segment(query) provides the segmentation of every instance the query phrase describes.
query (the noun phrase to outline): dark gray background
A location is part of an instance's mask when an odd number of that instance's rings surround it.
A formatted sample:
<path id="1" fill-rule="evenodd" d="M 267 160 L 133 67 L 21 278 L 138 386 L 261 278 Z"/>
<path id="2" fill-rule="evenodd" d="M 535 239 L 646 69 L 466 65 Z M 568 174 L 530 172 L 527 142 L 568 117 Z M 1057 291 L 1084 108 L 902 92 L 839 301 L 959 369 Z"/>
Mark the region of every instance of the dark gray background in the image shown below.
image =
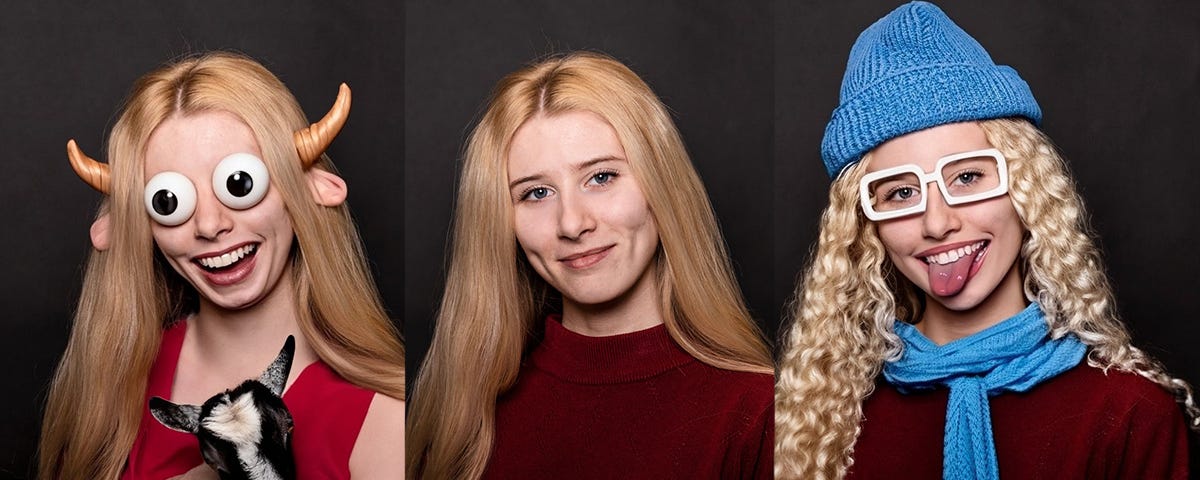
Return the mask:
<path id="1" fill-rule="evenodd" d="M 6 228 L 0 242 L 5 265 L 0 287 L 9 318 L 0 322 L 0 354 L 12 372 L 0 412 L 0 478 L 28 477 L 48 379 L 65 343 L 88 249 L 87 230 L 99 196 L 76 178 L 65 160 L 64 142 L 73 136 L 95 157 L 134 78 L 172 57 L 197 50 L 232 47 L 260 59 L 292 89 L 312 121 L 326 111 L 341 80 L 355 89 L 351 120 L 330 151 L 350 185 L 350 199 L 384 298 L 393 316 L 404 316 L 411 379 L 424 354 L 442 283 L 444 252 L 461 147 L 495 81 L 530 60 L 556 50 L 599 49 L 629 64 L 670 107 L 714 203 L 752 312 L 771 337 L 816 235 L 817 216 L 827 202 L 828 180 L 819 160 L 819 138 L 833 108 L 849 48 L 860 30 L 901 2 L 860 0 L 837 2 L 791 1 L 532 2 L 331 2 L 312 5 L 275 1 L 250 5 L 227 1 L 162 6 L 148 2 L 93 2 L 77 10 L 60 0 L 9 6 L 0 23 L 0 113 L 0 138 L 9 149 L 9 174 L 0 177 L 0 215 Z M 1067 156 L 1090 209 L 1124 316 L 1137 343 L 1193 385 L 1200 381 L 1194 292 L 1200 291 L 1200 256 L 1190 249 L 1200 229 L 1200 165 L 1200 5 L 1190 0 L 1017 2 L 942 1 L 942 7 L 1001 63 L 1015 67 L 1030 84 L 1045 113 L 1044 128 Z"/>
<path id="2" fill-rule="evenodd" d="M 346 126 L 329 151 L 349 185 L 349 203 L 363 235 L 383 298 L 393 317 L 402 315 L 402 221 L 399 189 L 402 181 L 403 121 L 403 6 L 389 2 L 232 2 L 70 2 L 62 0 L 8 4 L 0 21 L 0 113 L 0 143 L 6 147 L 6 174 L 0 176 L 0 216 L 5 229 L 0 241 L 3 263 L 0 290 L 7 315 L 0 323 L 0 363 L 9 366 L 0 414 L 0 478 L 29 478 L 49 378 L 64 348 L 82 280 L 82 268 L 89 250 L 88 230 L 100 196 L 74 176 L 65 156 L 65 141 L 74 137 L 89 155 L 102 159 L 104 140 L 134 79 L 167 60 L 191 52 L 221 48 L 238 50 L 260 60 L 293 91 L 311 121 L 319 119 L 333 103 L 340 81 L 353 88 L 353 108 Z"/>

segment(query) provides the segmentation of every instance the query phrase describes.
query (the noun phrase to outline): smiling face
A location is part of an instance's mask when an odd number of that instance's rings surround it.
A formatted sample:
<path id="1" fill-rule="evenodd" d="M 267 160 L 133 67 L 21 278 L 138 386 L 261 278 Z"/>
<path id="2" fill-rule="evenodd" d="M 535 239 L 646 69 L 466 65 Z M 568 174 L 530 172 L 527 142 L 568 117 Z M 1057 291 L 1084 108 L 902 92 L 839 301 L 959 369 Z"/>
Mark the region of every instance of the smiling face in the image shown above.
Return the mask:
<path id="1" fill-rule="evenodd" d="M 514 135 L 508 155 L 508 180 L 515 213 L 515 230 L 518 242 L 535 271 L 562 295 L 565 313 L 573 309 L 621 302 L 632 297 L 647 298 L 655 294 L 654 259 L 659 243 L 657 227 L 615 131 L 604 119 L 591 112 L 574 111 L 550 116 L 539 115 L 523 124 Z"/>
<path id="2" fill-rule="evenodd" d="M 957 312 L 969 311 L 984 305 L 1007 310 L 1024 308 L 1017 262 L 1024 229 L 1008 195 L 956 206 L 948 206 L 936 182 L 926 185 L 928 195 L 925 213 L 876 222 L 877 232 L 891 260 L 905 277 L 927 295 L 927 309 L 943 308 Z M 983 130 L 976 123 L 954 123 L 915 132 L 884 142 L 872 152 L 868 172 L 874 172 L 906 164 L 915 164 L 924 172 L 933 171 L 939 158 L 962 152 L 991 148 Z"/>
<path id="3" fill-rule="evenodd" d="M 262 155 L 251 129 L 233 114 L 219 111 L 208 111 L 187 115 L 175 115 L 158 125 L 146 144 L 144 174 L 150 191 L 148 209 L 155 243 L 172 267 L 200 293 L 202 304 L 232 310 L 254 306 L 278 291 L 278 284 L 290 265 L 289 255 L 293 239 L 292 225 L 279 192 L 260 177 L 259 182 L 247 181 L 244 169 L 253 175 L 254 161 L 241 154 Z M 187 216 L 173 212 L 172 207 L 186 206 L 187 195 L 156 194 L 163 185 L 173 186 L 188 183 L 194 188 L 194 210 Z M 222 183 L 214 184 L 214 172 L 220 169 Z M 257 202 L 245 201 L 265 192 Z M 161 185 L 159 179 L 169 179 Z"/>

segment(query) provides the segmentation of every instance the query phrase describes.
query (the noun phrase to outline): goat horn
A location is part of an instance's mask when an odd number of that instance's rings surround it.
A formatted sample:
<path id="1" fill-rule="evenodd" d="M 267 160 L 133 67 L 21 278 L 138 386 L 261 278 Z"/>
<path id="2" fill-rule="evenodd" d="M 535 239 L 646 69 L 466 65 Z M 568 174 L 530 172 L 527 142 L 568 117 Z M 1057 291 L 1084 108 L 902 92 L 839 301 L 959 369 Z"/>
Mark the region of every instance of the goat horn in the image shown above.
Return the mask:
<path id="1" fill-rule="evenodd" d="M 109 165 L 99 162 L 88 156 L 81 151 L 74 140 L 72 139 L 67 142 L 67 151 L 70 163 L 73 169 L 80 178 L 91 187 L 103 194 L 108 195 L 110 192 L 110 169 Z"/>
<path id="2" fill-rule="evenodd" d="M 320 121 L 293 133 L 297 151 L 304 169 L 311 167 L 328 147 L 345 123 L 348 115 L 351 101 L 350 88 L 342 82 L 337 99 L 329 111 Z"/>

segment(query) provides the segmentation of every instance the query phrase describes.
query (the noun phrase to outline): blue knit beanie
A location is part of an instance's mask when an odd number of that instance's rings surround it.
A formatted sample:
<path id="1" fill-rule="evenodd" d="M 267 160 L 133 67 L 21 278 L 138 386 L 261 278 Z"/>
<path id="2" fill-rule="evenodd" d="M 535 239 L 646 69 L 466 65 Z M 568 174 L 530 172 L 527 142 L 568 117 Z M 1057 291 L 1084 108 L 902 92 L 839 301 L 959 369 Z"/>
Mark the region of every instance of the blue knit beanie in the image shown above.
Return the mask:
<path id="1" fill-rule="evenodd" d="M 1028 86 L 1011 67 L 996 65 L 980 44 L 954 23 L 935 5 L 919 0 L 899 7 L 867 28 L 858 38 L 852 48 L 840 92 L 840 103 L 827 126 L 821 148 L 823 160 L 830 176 L 835 179 L 849 165 L 857 161 L 867 152 L 887 140 L 912 132 L 948 123 L 1016 116 L 1023 116 L 1038 124 L 1041 119 L 1041 111 Z"/>

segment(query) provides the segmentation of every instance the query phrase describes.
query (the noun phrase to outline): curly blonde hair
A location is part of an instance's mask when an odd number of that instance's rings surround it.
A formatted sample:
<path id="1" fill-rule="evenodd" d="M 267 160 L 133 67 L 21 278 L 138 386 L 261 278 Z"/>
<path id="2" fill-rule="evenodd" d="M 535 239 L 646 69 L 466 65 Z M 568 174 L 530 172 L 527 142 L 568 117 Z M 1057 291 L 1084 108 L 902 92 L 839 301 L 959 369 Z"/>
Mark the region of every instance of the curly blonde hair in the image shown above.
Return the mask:
<path id="1" fill-rule="evenodd" d="M 921 298 L 910 282 L 893 267 L 871 221 L 867 221 L 858 204 L 857 189 L 870 161 L 870 152 L 859 163 L 847 169 L 831 186 L 829 207 L 823 212 L 817 249 L 796 290 L 791 311 L 792 323 L 782 346 L 776 393 L 776 478 L 834 479 L 843 477 L 849 468 L 863 413 L 863 402 L 871 393 L 884 361 L 899 358 L 902 344 L 892 329 L 895 318 L 913 324 L 922 314 Z M 1010 165 L 1010 197 L 1026 231 L 1019 258 L 1025 297 L 1041 305 L 1054 338 L 1072 333 L 1089 346 L 1088 365 L 1105 370 L 1114 368 L 1143 376 L 1172 393 L 1181 404 L 1193 430 L 1200 430 L 1200 415 L 1189 384 L 1166 373 L 1160 363 L 1130 343 L 1130 335 L 1119 318 L 1111 288 L 1083 206 L 1064 160 L 1059 155 L 1048 138 L 1025 119 L 993 119 L 979 122 L 991 144 L 1005 155 Z"/>

